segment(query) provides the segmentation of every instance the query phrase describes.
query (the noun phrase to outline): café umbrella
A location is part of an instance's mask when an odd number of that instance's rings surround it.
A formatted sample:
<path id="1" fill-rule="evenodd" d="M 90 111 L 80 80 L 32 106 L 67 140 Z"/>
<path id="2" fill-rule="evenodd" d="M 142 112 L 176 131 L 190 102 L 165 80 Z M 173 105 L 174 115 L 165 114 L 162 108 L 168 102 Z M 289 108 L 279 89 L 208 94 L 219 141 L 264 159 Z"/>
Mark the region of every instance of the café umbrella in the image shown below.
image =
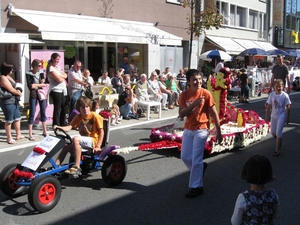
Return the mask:
<path id="1" fill-rule="evenodd" d="M 250 48 L 245 50 L 238 55 L 242 56 L 257 55 L 271 55 L 268 52 L 263 49 L 259 48 Z"/>
<path id="2" fill-rule="evenodd" d="M 298 50 L 288 50 L 287 53 L 288 51 L 288 56 L 295 57 L 300 57 L 300 51 Z"/>
<path id="3" fill-rule="evenodd" d="M 226 61 L 230 61 L 232 60 L 232 56 L 231 56 L 227 53 L 221 50 L 211 50 L 206 52 L 205 52 L 199 56 L 199 60 L 200 59 L 204 61 L 219 60 L 221 60 L 219 59 Z"/>
<path id="4" fill-rule="evenodd" d="M 288 55 L 289 55 L 289 53 L 283 50 L 277 49 L 274 49 L 266 51 L 271 55 L 285 55 L 283 56 Z"/>

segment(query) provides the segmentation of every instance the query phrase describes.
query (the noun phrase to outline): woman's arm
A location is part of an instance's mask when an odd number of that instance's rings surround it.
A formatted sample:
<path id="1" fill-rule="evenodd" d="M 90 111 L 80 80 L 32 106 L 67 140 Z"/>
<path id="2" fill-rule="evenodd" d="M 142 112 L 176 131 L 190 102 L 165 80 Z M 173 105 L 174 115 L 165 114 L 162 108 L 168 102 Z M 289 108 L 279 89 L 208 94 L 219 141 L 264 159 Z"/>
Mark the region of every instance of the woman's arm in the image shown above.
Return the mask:
<path id="1" fill-rule="evenodd" d="M 67 74 L 61 70 L 59 73 L 57 70 L 53 70 L 51 71 L 50 72 L 50 73 L 55 80 L 60 83 L 64 81 L 67 77 Z"/>
<path id="2" fill-rule="evenodd" d="M 22 96 L 22 92 L 18 90 L 15 89 L 10 82 L 6 76 L 2 75 L 1 77 L 0 75 L 1 87 L 3 87 L 4 88 L 13 95 L 20 96 Z"/>

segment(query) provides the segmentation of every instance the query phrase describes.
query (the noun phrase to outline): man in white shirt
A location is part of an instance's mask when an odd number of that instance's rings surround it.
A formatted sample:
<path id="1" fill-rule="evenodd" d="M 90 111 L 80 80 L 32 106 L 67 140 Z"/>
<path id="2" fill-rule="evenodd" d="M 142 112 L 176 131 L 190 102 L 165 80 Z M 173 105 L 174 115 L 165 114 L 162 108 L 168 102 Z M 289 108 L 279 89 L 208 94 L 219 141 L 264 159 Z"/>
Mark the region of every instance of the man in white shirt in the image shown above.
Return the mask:
<path id="1" fill-rule="evenodd" d="M 76 60 L 71 68 L 68 72 L 68 82 L 69 96 L 71 96 L 70 103 L 70 113 L 72 112 L 78 99 L 82 94 L 82 92 L 83 88 L 88 86 L 88 84 L 87 83 L 83 81 L 83 78 L 81 72 L 81 62 L 78 60 Z"/>
<path id="2" fill-rule="evenodd" d="M 220 69 L 224 67 L 224 61 L 222 58 L 219 62 L 218 60 L 218 63 L 215 68 L 215 73 L 217 73 L 221 70 Z"/>
<path id="3" fill-rule="evenodd" d="M 111 85 L 111 80 L 109 76 L 108 77 L 108 72 L 105 70 L 104 70 L 101 77 L 99 77 L 98 82 L 98 84 L 103 85 Z"/>

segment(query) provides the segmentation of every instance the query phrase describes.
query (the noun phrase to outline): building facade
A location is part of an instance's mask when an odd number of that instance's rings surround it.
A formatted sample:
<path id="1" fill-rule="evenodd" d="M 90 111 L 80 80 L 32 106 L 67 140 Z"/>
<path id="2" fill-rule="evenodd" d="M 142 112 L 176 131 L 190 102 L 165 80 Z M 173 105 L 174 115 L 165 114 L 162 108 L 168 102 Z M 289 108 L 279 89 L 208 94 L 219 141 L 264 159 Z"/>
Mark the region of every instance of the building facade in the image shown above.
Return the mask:
<path id="1" fill-rule="evenodd" d="M 63 55 L 63 66 L 66 71 L 71 67 L 76 58 L 83 62 L 83 68 L 88 68 L 95 80 L 101 75 L 101 71 L 106 70 L 113 74 L 122 62 L 124 56 L 137 60 L 138 73 L 150 74 L 155 68 L 162 69 L 169 66 L 172 72 L 178 72 L 179 69 L 188 65 L 188 60 L 190 36 L 187 31 L 190 9 L 182 7 L 179 0 L 154 0 L 150 1 L 136 0 L 119 1 L 115 0 L 90 0 L 86 1 L 76 0 L 53 0 L 47 4 L 43 1 L 37 0 L 25 1 L 1 0 L 1 19 L 2 35 L 0 35 L 0 60 L 14 62 L 16 69 L 15 79 L 25 82 L 24 73 L 29 67 L 32 53 L 47 51 L 61 51 Z M 197 4 L 201 2 L 202 10 L 209 6 L 216 7 L 224 18 L 222 26 L 218 30 L 214 29 L 210 30 L 198 38 L 194 37 L 192 44 L 191 67 L 195 68 L 199 65 L 198 56 L 203 52 L 213 49 L 222 49 L 233 55 L 238 55 L 242 50 L 253 46 L 268 49 L 276 48 L 272 45 L 273 39 L 273 10 L 274 6 L 273 1 L 263 0 L 250 0 L 246 1 L 234 0 L 196 0 Z M 4 32 L 22 35 L 23 39 L 11 41 L 13 39 L 2 38 Z"/>

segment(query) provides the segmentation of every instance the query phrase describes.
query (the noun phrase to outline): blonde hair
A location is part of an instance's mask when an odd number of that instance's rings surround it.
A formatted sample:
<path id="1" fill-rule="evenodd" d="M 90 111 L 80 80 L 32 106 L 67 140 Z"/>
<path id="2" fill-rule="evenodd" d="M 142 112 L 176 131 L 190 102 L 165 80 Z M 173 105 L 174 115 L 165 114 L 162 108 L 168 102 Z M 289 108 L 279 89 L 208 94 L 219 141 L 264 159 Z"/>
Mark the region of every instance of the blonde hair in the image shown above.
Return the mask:
<path id="1" fill-rule="evenodd" d="M 116 109 L 119 110 L 119 106 L 117 104 L 113 104 L 112 107 L 112 109 Z"/>
<path id="2" fill-rule="evenodd" d="M 89 69 L 85 69 L 83 72 L 83 75 L 87 75 L 85 74 L 90 73 Z"/>

